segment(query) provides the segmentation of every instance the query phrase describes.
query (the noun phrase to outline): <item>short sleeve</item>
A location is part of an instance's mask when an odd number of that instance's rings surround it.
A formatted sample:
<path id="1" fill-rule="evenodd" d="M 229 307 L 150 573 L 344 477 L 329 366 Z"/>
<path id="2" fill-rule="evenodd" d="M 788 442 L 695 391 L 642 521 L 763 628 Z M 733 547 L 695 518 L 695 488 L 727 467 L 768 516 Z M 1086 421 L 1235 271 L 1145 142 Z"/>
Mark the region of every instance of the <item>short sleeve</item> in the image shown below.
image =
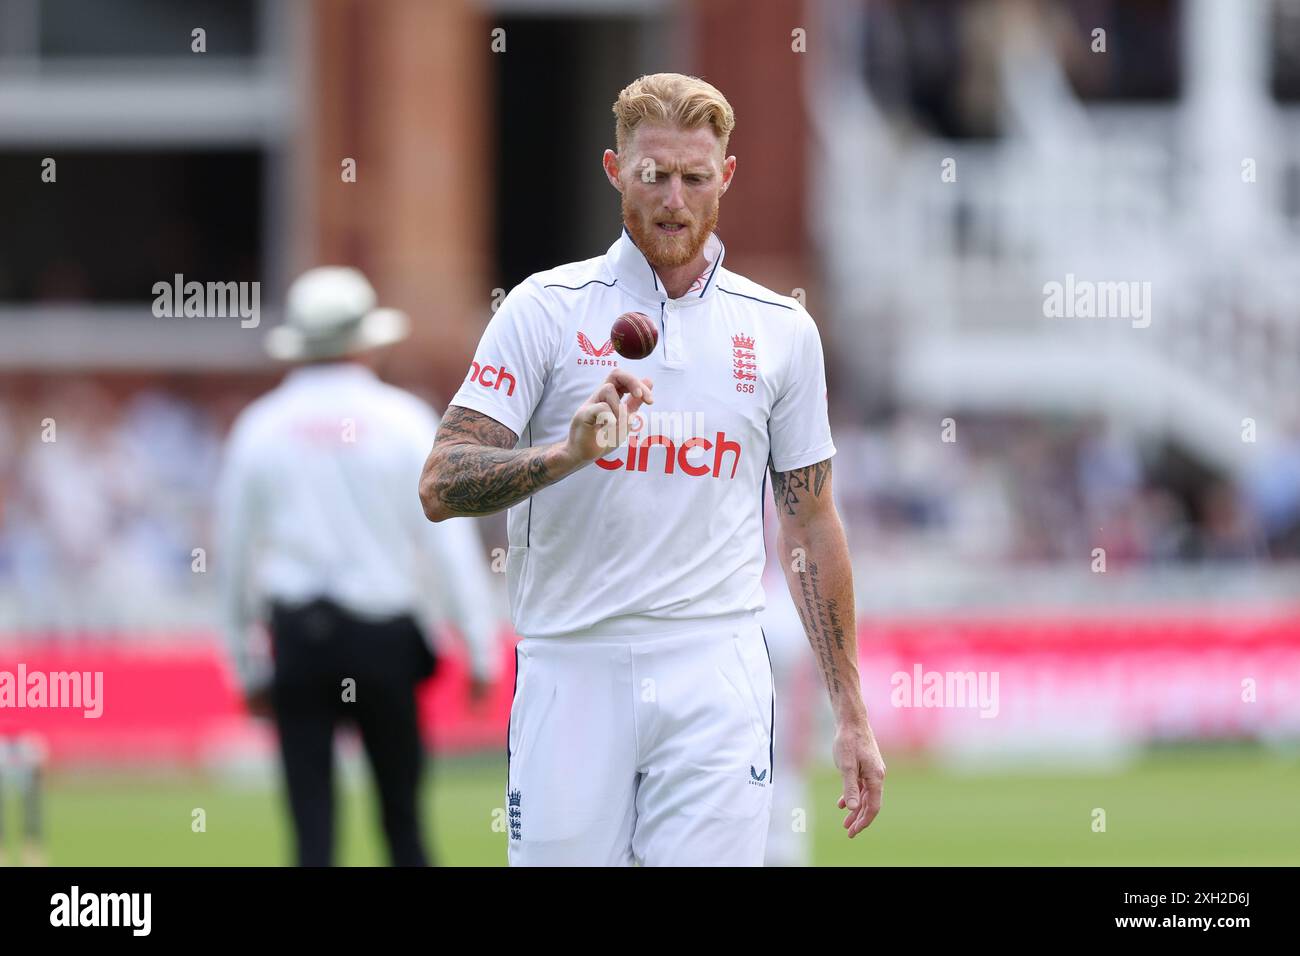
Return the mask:
<path id="1" fill-rule="evenodd" d="M 522 434 L 541 398 L 553 356 L 552 329 L 549 317 L 539 301 L 533 280 L 526 280 L 508 294 L 484 331 L 463 384 L 449 404 L 471 409 L 489 416 L 508 427 L 518 436 Z"/>
<path id="2" fill-rule="evenodd" d="M 807 311 L 797 309 L 788 374 L 773 405 L 769 421 L 770 452 L 773 469 L 777 472 L 786 472 L 817 463 L 834 455 L 835 451 L 830 432 L 824 358 L 819 331 Z"/>

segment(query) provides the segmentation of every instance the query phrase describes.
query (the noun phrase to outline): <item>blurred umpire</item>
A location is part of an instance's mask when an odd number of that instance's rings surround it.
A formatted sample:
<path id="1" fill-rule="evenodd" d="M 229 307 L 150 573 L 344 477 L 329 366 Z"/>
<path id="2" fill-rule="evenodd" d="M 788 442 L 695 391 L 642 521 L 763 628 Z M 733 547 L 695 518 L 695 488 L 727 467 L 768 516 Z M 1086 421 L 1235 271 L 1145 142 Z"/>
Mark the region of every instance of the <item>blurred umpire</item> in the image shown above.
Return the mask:
<path id="1" fill-rule="evenodd" d="M 423 752 L 417 723 L 416 688 L 436 668 L 436 657 L 419 620 L 428 607 L 423 597 L 437 580 L 448 611 L 469 645 L 474 699 L 480 699 L 493 674 L 492 613 L 485 557 L 473 524 L 457 521 L 435 526 L 424 520 L 414 489 L 437 430 L 437 416 L 423 401 L 378 379 L 373 370 L 377 350 L 405 338 L 409 324 L 403 312 L 376 308 L 376 293 L 359 270 L 324 266 L 301 275 L 289 289 L 285 323 L 270 332 L 265 344 L 272 357 L 297 364 L 278 387 L 248 406 L 233 426 L 218 492 L 217 541 L 227 639 L 251 711 L 274 713 L 301 865 L 324 866 L 333 863 L 333 740 L 336 723 L 355 720 L 379 788 L 383 826 L 393 865 L 428 865 L 419 820 L 418 798 Z M 259 607 L 268 606 L 273 665 L 247 643 Z"/>

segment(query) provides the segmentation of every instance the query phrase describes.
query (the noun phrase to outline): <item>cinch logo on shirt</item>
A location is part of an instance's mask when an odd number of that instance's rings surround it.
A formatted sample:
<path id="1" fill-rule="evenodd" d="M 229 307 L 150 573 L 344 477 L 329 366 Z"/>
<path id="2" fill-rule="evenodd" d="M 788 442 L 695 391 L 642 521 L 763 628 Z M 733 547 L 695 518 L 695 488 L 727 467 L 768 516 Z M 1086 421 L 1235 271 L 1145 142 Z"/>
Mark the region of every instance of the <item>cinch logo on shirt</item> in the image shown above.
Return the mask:
<path id="1" fill-rule="evenodd" d="M 515 389 L 516 383 L 514 376 L 507 372 L 503 366 L 499 368 L 489 365 L 480 366 L 477 362 L 471 362 L 470 373 L 467 380 L 495 390 L 500 390 L 504 382 L 508 380 L 507 394 L 512 396 Z"/>
<path id="2" fill-rule="evenodd" d="M 651 448 L 658 446 L 664 449 L 664 474 L 673 474 L 676 467 L 686 475 L 692 477 L 710 476 L 714 478 L 721 477 L 725 454 L 733 454 L 729 478 L 734 480 L 741 454 L 741 446 L 739 442 L 727 440 L 724 432 L 718 431 L 714 441 L 703 438 L 695 437 L 684 440 L 679 446 L 670 438 L 661 434 L 654 434 L 643 437 L 635 435 L 630 436 L 625 459 L 611 461 L 604 458 L 595 459 L 595 464 L 608 471 L 621 470 L 648 472 Z M 695 448 L 714 452 L 712 466 L 705 464 L 692 464 L 686 456 Z"/>

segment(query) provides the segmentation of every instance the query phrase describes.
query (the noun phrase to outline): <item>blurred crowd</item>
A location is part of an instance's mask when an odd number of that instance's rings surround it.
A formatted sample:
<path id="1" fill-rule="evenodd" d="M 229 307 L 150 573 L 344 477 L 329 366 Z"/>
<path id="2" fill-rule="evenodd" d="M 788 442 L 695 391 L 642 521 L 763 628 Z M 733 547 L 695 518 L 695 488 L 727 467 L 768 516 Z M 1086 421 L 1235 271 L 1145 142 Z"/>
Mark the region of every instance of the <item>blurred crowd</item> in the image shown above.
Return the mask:
<path id="1" fill-rule="evenodd" d="M 1213 472 L 1174 448 L 1140 438 L 1105 421 L 1014 416 L 961 417 L 960 421 L 912 410 L 872 428 L 841 419 L 836 424 L 835 485 L 852 541 L 879 561 L 939 554 L 952 558 L 1009 564 L 1088 561 L 1102 548 L 1107 568 L 1185 563 L 1286 559 L 1300 556 L 1300 438 L 1263 456 L 1265 465 L 1239 479 Z"/>
<path id="2" fill-rule="evenodd" d="M 935 555 L 987 565 L 1090 561 L 1096 548 L 1104 548 L 1108 568 L 1172 563 L 1264 560 L 1300 557 L 1300 439 L 1272 453 L 1256 476 L 1237 482 L 1204 470 L 1172 449 L 1148 445 L 1102 421 L 964 417 L 946 425 L 941 415 L 912 411 L 869 425 L 837 415 L 834 489 L 855 551 L 866 562 L 891 562 Z M 182 602 L 211 589 L 206 546 L 223 435 L 255 389 L 214 390 L 198 393 L 154 387 L 110 390 L 87 380 L 0 399 L 0 593 L 44 618 L 70 603 L 97 601 Z M 503 523 L 494 519 L 484 526 L 485 550 L 504 542 Z"/>
<path id="3" fill-rule="evenodd" d="M 196 569 L 206 570 L 206 552 L 194 553 L 206 540 L 222 437 L 233 416 L 231 403 L 199 403 L 162 390 L 148 389 L 117 395 L 87 381 L 19 397 L 9 395 L 0 406 L 0 578 L 30 611 L 120 593 L 143 596 L 188 593 L 195 585 Z"/>

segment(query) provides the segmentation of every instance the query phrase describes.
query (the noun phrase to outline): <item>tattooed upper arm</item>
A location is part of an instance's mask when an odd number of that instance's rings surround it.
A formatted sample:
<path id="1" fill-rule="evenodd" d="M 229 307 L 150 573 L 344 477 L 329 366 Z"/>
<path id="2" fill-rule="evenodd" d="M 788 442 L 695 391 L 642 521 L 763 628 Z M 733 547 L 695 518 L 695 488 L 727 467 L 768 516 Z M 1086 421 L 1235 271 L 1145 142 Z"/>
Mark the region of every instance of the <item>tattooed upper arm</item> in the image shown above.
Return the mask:
<path id="1" fill-rule="evenodd" d="M 487 415 L 453 404 L 442 420 L 433 448 L 425 462 L 419 482 L 420 497 L 426 517 L 433 521 L 459 516 L 489 514 L 510 507 L 563 476 L 564 472 L 548 469 L 549 448 L 545 447 L 516 448 L 518 437 L 511 429 Z"/>
<path id="2" fill-rule="evenodd" d="M 770 467 L 773 484 L 774 499 L 778 510 L 778 516 L 783 520 L 790 518 L 802 520 L 815 516 L 828 507 L 833 508 L 831 492 L 831 458 L 792 471 L 780 472 Z"/>
<path id="3" fill-rule="evenodd" d="M 435 445 L 464 444 L 482 445 L 512 450 L 518 442 L 518 435 L 501 423 L 487 415 L 461 406 L 451 405 L 442 419 L 435 440 Z"/>

